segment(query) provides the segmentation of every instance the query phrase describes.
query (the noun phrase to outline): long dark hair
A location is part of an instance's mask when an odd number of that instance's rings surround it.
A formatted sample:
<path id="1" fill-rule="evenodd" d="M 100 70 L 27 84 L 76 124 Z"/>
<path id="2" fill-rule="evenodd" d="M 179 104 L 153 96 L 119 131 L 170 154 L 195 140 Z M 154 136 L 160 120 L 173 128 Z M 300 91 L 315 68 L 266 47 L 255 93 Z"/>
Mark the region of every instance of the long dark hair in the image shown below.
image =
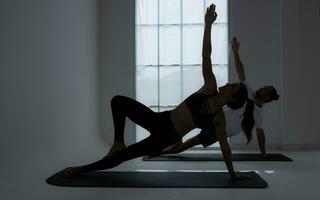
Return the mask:
<path id="1" fill-rule="evenodd" d="M 234 110 L 237 109 L 241 108 L 245 103 L 248 97 L 248 92 L 246 87 L 243 83 L 239 83 L 240 87 L 232 96 L 233 101 L 230 102 L 226 104 L 229 107 Z"/>
<path id="2" fill-rule="evenodd" d="M 227 103 L 227 106 L 234 110 L 240 108 L 247 102 L 245 110 L 243 114 L 242 115 L 243 118 L 242 119 L 241 126 L 243 131 L 247 138 L 247 144 L 251 141 L 252 137 L 252 130 L 254 126 L 255 122 L 253 115 L 254 108 L 254 104 L 252 100 L 248 99 L 248 92 L 246 86 L 242 83 L 240 83 L 240 87 L 238 91 L 232 95 L 232 99 L 236 99 L 235 100 L 229 103 Z"/>
<path id="3" fill-rule="evenodd" d="M 241 126 L 243 131 L 247 138 L 247 143 L 248 145 L 252 138 L 252 130 L 254 126 L 255 122 L 253 114 L 254 108 L 254 102 L 252 100 L 248 99 L 247 98 L 247 102 L 245 110 L 243 114 L 242 115 L 243 118 L 242 119 Z"/>

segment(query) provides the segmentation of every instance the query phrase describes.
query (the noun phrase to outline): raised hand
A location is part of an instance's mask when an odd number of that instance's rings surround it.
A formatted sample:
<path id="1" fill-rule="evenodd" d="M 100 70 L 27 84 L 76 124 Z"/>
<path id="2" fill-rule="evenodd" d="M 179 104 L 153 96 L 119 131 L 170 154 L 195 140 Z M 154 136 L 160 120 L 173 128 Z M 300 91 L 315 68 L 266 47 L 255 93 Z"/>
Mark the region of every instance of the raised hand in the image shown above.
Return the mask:
<path id="1" fill-rule="evenodd" d="M 231 43 L 232 49 L 234 52 L 238 51 L 239 47 L 240 47 L 240 43 L 238 41 L 236 37 L 233 37 L 233 39 Z"/>
<path id="2" fill-rule="evenodd" d="M 205 16 L 205 24 L 208 25 L 212 25 L 216 19 L 217 17 L 217 13 L 215 11 L 215 6 L 216 5 L 212 4 L 208 7 L 207 8 Z"/>

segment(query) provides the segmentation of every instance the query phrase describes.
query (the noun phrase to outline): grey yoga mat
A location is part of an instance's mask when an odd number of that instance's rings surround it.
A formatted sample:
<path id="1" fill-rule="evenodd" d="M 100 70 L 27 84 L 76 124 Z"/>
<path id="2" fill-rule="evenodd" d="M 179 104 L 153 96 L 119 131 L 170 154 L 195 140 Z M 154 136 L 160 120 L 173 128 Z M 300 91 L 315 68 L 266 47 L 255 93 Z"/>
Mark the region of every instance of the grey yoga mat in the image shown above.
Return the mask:
<path id="1" fill-rule="evenodd" d="M 143 159 L 145 161 L 224 161 L 223 156 L 224 155 L 216 153 L 218 154 L 166 154 L 158 156 L 144 156 Z M 232 154 L 232 160 L 235 161 L 291 161 L 293 160 L 281 154 L 269 154 L 268 157 L 264 157 L 260 154 L 246 154 L 242 153 L 240 154 Z"/>
<path id="2" fill-rule="evenodd" d="M 95 171 L 82 174 L 78 176 L 70 178 L 63 178 L 56 174 L 50 177 L 45 181 L 49 184 L 58 186 L 75 187 L 147 187 L 170 188 L 263 188 L 267 187 L 267 183 L 255 172 L 239 172 L 239 173 L 253 178 L 249 180 L 239 181 L 232 181 L 229 177 L 228 172 L 150 172 L 132 171 L 134 172 L 125 171 L 121 172 L 117 171 Z"/>

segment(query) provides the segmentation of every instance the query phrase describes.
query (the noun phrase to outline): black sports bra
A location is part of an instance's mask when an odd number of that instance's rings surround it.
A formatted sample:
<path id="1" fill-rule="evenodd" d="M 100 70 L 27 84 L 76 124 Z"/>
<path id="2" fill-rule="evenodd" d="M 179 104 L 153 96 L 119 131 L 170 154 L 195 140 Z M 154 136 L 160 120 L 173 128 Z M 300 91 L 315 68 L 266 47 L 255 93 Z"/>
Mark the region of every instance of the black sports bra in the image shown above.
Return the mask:
<path id="1" fill-rule="evenodd" d="M 206 126 L 210 123 L 211 123 L 214 117 L 218 112 L 222 110 L 222 109 L 217 110 L 215 113 L 212 112 L 208 103 L 207 99 L 212 96 L 214 96 L 217 94 L 210 95 L 199 93 L 194 93 L 188 97 L 188 98 L 184 100 L 189 109 L 191 113 L 194 122 L 197 128 L 203 128 Z"/>

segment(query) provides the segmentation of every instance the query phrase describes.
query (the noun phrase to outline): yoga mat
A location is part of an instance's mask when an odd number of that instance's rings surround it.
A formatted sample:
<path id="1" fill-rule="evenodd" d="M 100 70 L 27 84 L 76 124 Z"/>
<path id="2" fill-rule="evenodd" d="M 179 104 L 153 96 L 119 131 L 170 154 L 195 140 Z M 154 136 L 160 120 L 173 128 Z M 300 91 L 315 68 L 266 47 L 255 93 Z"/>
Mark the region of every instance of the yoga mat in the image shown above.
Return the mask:
<path id="1" fill-rule="evenodd" d="M 136 172 L 138 171 L 132 172 L 125 171 L 121 172 L 117 171 L 93 171 L 70 178 L 64 178 L 55 174 L 47 179 L 46 182 L 51 185 L 71 187 L 147 187 L 170 188 L 263 188 L 267 187 L 267 183 L 257 174 L 254 172 L 238 172 L 238 173 L 254 178 L 250 180 L 238 181 L 232 181 L 229 177 L 228 172 Z"/>
<path id="2" fill-rule="evenodd" d="M 224 159 L 222 154 L 164 154 L 166 155 L 154 156 L 144 156 L 143 159 L 145 161 L 223 161 Z M 291 161 L 293 160 L 281 154 L 268 154 L 269 156 L 268 157 L 264 157 L 260 154 L 246 154 L 243 153 L 239 154 L 232 154 L 232 160 L 235 161 Z"/>

